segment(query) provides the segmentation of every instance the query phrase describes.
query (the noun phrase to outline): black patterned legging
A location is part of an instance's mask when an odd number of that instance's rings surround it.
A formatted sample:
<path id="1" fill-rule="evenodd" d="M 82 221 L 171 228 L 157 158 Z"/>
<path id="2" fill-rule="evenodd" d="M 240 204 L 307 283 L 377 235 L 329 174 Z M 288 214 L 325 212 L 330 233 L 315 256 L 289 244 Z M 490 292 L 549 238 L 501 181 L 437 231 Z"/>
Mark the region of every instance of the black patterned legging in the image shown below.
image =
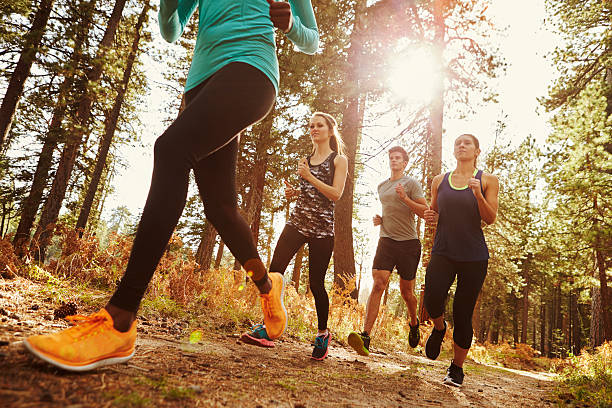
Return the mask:
<path id="1" fill-rule="evenodd" d="M 125 273 L 110 303 L 125 310 L 136 312 L 155 270 L 185 206 L 189 182 L 189 173 L 193 169 L 201 198 L 204 204 L 206 218 L 211 222 L 236 258 L 243 264 L 250 259 L 259 257 L 249 226 L 238 212 L 235 184 L 236 161 L 238 142 L 236 137 L 241 131 L 265 117 L 272 107 L 275 99 L 275 89 L 269 78 L 258 69 L 248 64 L 236 62 L 226 65 L 205 81 L 185 94 L 186 107 L 178 117 L 156 141 L 154 151 L 154 166 L 151 185 Z"/>
<path id="2" fill-rule="evenodd" d="M 327 292 L 324 285 L 324 281 L 333 249 L 334 245 L 334 237 L 318 238 L 312 238 L 302 235 L 296 228 L 288 223 L 283 230 L 276 245 L 270 267 L 270 272 L 284 273 L 289 263 L 303 244 L 308 243 L 309 249 L 309 278 L 310 286 L 315 302 L 319 330 L 323 330 L 327 329 L 328 316 L 329 312 L 329 300 Z"/>

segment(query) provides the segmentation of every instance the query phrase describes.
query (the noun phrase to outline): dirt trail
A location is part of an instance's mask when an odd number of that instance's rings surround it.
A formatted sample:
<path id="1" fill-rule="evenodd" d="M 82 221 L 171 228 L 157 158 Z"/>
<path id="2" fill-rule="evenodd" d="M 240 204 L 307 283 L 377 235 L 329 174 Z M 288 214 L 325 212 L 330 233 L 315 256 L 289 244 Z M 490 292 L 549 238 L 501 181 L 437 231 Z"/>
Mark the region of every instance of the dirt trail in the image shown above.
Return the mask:
<path id="1" fill-rule="evenodd" d="M 411 352 L 373 353 L 363 358 L 333 339 L 329 356 L 323 363 L 310 360 L 311 345 L 291 339 L 280 341 L 275 349 L 264 349 L 240 343 L 236 334 L 213 333 L 195 345 L 187 343 L 181 322 L 147 320 L 141 324 L 136 356 L 127 364 L 105 367 L 84 374 L 68 373 L 30 357 L 19 341 L 27 335 L 55 330 L 68 325 L 62 321 L 47 320 L 54 313 L 40 286 L 19 278 L 11 281 L 0 279 L 0 407 L 131 407 L 144 406 L 167 407 L 373 407 L 526 407 L 555 406 L 553 378 L 545 374 L 498 368 L 471 363 L 465 366 L 466 378 L 463 388 L 459 389 L 440 383 L 449 361 L 432 361 Z"/>

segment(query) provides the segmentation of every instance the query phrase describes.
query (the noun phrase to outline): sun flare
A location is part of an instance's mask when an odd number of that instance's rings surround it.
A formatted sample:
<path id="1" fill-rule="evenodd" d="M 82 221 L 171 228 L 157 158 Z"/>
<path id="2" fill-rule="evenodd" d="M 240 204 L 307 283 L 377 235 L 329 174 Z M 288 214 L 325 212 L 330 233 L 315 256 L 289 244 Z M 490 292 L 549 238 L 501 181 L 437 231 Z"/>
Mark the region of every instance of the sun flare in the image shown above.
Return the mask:
<path id="1" fill-rule="evenodd" d="M 439 76 L 439 67 L 435 66 L 431 51 L 425 48 L 411 48 L 405 50 L 397 55 L 391 62 L 391 72 L 388 78 L 388 85 L 392 90 L 396 97 L 407 102 L 427 102 L 432 99 L 436 83 Z"/>

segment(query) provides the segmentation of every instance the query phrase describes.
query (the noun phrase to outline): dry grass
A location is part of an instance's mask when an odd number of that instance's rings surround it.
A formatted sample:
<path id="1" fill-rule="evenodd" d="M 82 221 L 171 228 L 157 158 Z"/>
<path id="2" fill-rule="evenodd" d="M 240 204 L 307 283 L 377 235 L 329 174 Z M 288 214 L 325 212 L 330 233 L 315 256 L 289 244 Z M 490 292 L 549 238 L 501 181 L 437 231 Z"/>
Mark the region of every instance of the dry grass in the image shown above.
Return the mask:
<path id="1" fill-rule="evenodd" d="M 199 268 L 190 249 L 185 247 L 178 237 L 173 236 L 161 260 L 143 300 L 141 314 L 183 318 L 191 322 L 192 328 L 218 329 L 235 332 L 245 330 L 251 324 L 262 320 L 257 289 L 253 283 L 247 280 L 244 271 L 224 270 L 205 271 Z M 81 289 L 63 300 L 83 299 L 87 291 L 82 288 L 94 288 L 112 294 L 128 262 L 133 239 L 124 235 L 114 235 L 110 237 L 108 247 L 102 249 L 96 236 L 86 234 L 80 238 L 71 227 L 60 225 L 55 228 L 62 250 L 61 255 L 43 267 L 18 260 L 13 253 L 11 243 L 6 240 L 0 240 L 0 268 L 14 270 L 25 277 L 52 285 L 66 281 Z M 335 339 L 344 343 L 350 331 L 361 331 L 366 307 L 350 297 L 350 293 L 355 289 L 355 281 L 348 281 L 342 291 L 332 290 L 330 294 L 329 326 Z M 473 345 L 469 357 L 478 362 L 503 365 L 511 368 L 548 370 L 551 365 L 550 360 L 538 357 L 535 351 L 525 344 L 514 347 L 507 344 L 493 345 Z M 317 330 L 316 311 L 312 295 L 299 295 L 291 284 L 286 286 L 285 303 L 289 317 L 287 335 L 305 341 L 311 341 Z M 412 350 L 408 344 L 408 321 L 382 306 L 372 334 L 372 348 L 389 352 L 398 350 L 407 351 Z M 452 331 L 448 329 L 443 346 L 443 353 L 452 353 Z M 421 346 L 423 346 L 432 326 L 421 325 Z"/>

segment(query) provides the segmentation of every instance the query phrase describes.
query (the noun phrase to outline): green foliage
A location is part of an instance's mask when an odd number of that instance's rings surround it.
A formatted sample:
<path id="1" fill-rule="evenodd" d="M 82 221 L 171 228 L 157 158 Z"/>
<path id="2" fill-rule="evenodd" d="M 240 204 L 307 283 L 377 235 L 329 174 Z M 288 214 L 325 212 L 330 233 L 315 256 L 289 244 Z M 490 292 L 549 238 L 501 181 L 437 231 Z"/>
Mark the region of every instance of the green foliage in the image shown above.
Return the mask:
<path id="1" fill-rule="evenodd" d="M 579 406 L 583 404 L 594 407 L 607 407 L 612 406 L 612 345 L 609 341 L 597 349 L 594 353 L 584 352 L 579 356 L 571 356 L 569 360 L 569 365 L 564 369 L 560 378 L 560 385 L 558 389 L 558 397 L 569 405 L 574 405 Z"/>

